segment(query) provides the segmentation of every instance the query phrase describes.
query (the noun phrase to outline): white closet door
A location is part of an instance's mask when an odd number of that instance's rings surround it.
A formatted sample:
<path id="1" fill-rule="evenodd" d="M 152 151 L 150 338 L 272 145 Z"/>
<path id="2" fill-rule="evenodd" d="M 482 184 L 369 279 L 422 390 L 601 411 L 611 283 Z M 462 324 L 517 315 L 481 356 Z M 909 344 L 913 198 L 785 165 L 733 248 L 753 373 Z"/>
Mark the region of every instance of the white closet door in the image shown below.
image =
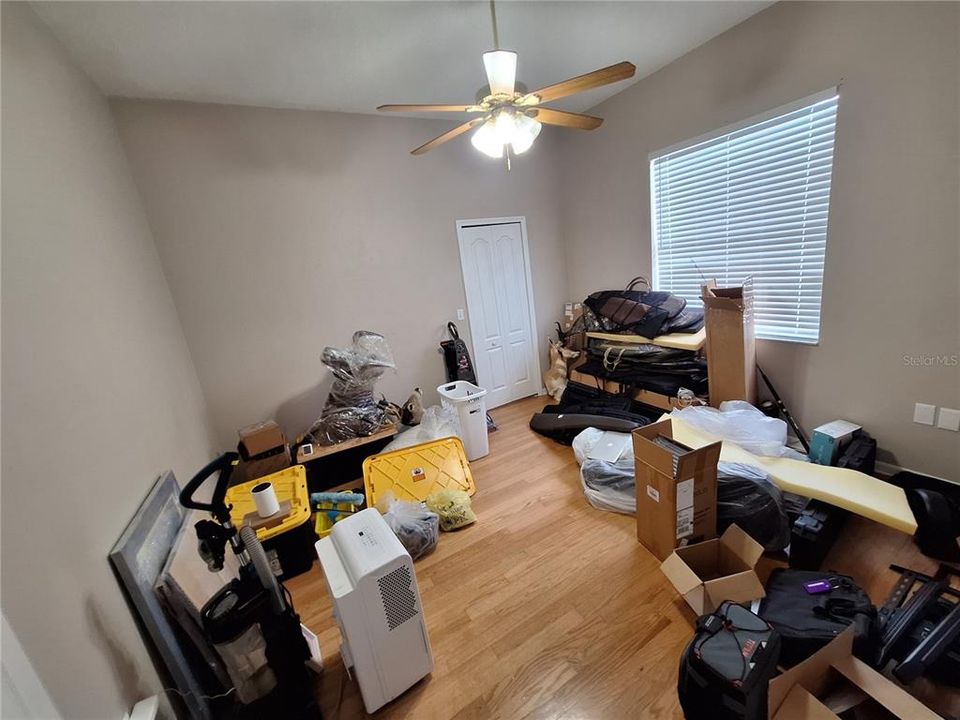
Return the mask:
<path id="1" fill-rule="evenodd" d="M 529 297 L 522 226 L 518 221 L 498 224 L 460 226 L 459 239 L 476 369 L 479 384 L 488 390 L 487 407 L 491 408 L 538 393 L 537 353 L 532 339 Z"/>

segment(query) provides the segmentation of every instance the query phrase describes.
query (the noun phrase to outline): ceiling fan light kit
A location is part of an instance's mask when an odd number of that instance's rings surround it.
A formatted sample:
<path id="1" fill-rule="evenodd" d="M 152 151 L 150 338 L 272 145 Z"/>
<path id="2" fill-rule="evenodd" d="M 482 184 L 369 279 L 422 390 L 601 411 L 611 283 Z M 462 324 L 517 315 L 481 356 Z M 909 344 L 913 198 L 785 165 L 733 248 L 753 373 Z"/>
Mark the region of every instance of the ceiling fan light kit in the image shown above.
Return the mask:
<path id="1" fill-rule="evenodd" d="M 541 123 L 522 113 L 514 112 L 507 109 L 500 109 L 489 119 L 484 122 L 471 136 L 471 142 L 476 149 L 492 158 L 502 158 L 507 145 L 511 154 L 522 154 L 530 148 L 542 127 Z"/>
<path id="2" fill-rule="evenodd" d="M 583 130 L 594 130 L 603 123 L 601 118 L 542 107 L 541 104 L 630 78 L 635 74 L 635 65 L 626 61 L 530 92 L 518 92 L 517 74 L 518 54 L 513 51 L 500 49 L 494 1 L 490 0 L 495 50 L 482 53 L 489 89 L 474 105 L 383 105 L 377 108 L 381 111 L 419 112 L 452 112 L 483 113 L 483 117 L 469 120 L 413 150 L 412 154 L 419 155 L 475 128 L 471 136 L 471 144 L 480 152 L 492 158 L 506 158 L 509 170 L 511 155 L 521 154 L 529 150 L 544 124 Z"/>

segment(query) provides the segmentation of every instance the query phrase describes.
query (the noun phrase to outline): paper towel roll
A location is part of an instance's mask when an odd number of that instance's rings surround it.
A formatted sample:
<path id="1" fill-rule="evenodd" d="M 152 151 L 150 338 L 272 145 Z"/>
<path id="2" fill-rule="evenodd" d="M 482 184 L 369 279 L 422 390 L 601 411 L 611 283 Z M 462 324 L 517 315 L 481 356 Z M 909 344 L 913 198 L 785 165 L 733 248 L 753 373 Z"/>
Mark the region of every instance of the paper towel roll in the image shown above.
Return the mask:
<path id="1" fill-rule="evenodd" d="M 267 518 L 273 515 L 279 511 L 279 503 L 274 488 L 270 482 L 263 482 L 256 485 L 251 491 L 258 515 L 262 518 Z"/>

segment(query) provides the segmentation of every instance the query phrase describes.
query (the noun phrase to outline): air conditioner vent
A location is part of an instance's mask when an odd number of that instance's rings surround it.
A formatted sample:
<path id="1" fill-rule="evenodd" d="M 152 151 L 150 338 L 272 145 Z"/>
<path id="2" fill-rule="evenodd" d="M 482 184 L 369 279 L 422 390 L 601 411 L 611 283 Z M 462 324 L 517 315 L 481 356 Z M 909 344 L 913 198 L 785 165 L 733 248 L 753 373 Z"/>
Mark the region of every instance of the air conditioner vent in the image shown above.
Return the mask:
<path id="1" fill-rule="evenodd" d="M 408 566 L 400 566 L 377 580 L 389 631 L 392 630 L 418 614 L 416 603 L 416 595 L 412 587 L 413 579 Z"/>

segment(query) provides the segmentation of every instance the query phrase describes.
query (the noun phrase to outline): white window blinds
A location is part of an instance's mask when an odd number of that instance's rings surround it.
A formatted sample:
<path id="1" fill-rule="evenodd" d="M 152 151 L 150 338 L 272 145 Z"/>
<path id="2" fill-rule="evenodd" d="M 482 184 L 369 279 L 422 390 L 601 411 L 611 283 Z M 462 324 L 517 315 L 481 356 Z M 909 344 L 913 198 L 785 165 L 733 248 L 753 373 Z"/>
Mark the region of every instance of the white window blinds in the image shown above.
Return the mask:
<path id="1" fill-rule="evenodd" d="M 652 228 L 655 287 L 685 297 L 694 308 L 702 306 L 699 299 L 702 279 L 716 279 L 720 287 L 740 284 L 748 275 L 754 278 L 756 335 L 761 338 L 816 343 L 819 337 L 820 313 L 835 130 L 838 98 L 834 90 L 752 120 L 731 131 L 686 143 L 651 157 Z"/>

